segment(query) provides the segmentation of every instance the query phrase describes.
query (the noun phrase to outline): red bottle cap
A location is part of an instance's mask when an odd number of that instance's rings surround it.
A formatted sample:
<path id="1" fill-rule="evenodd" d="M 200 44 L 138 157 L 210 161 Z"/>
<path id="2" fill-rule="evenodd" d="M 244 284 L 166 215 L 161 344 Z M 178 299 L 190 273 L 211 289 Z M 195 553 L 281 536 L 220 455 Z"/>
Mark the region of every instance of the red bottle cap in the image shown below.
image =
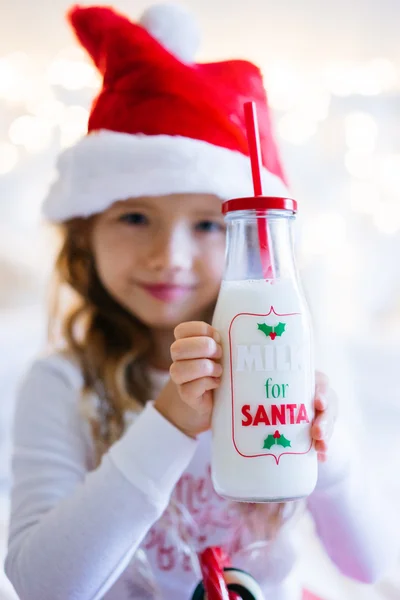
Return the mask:
<path id="1" fill-rule="evenodd" d="M 262 211 L 267 210 L 283 210 L 295 213 L 297 212 L 297 202 L 293 199 L 281 197 L 255 196 L 233 199 L 226 201 L 222 204 L 222 211 L 224 215 L 229 212 L 245 210 L 258 210 Z"/>

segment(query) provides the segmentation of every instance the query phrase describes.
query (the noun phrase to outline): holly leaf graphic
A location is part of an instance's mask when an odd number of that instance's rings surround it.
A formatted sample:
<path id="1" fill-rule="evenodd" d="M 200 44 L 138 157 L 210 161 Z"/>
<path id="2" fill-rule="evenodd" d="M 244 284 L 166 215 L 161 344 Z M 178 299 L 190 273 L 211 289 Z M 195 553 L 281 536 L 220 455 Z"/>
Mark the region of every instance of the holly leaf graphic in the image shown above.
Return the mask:
<path id="1" fill-rule="evenodd" d="M 275 326 L 270 326 L 264 323 L 258 323 L 258 329 L 263 332 L 266 336 L 271 338 L 273 341 L 278 335 L 280 338 L 285 331 L 286 324 L 281 322 L 280 322 Z"/>
<path id="2" fill-rule="evenodd" d="M 268 336 L 272 333 L 273 333 L 274 328 L 265 324 L 265 323 L 258 324 L 258 329 L 262 331 L 266 336 Z"/>
<path id="3" fill-rule="evenodd" d="M 279 322 L 278 325 L 273 328 L 274 332 L 278 336 L 282 336 L 282 335 L 285 331 L 286 324 L 281 322 Z"/>
<path id="4" fill-rule="evenodd" d="M 284 435 L 280 435 L 280 437 L 277 441 L 277 444 L 282 446 L 285 447 L 291 447 L 291 443 Z"/>
<path id="5" fill-rule="evenodd" d="M 264 441 L 264 443 L 263 448 L 270 449 L 276 442 L 276 441 L 273 435 L 271 434 L 267 436 L 267 437 Z"/>

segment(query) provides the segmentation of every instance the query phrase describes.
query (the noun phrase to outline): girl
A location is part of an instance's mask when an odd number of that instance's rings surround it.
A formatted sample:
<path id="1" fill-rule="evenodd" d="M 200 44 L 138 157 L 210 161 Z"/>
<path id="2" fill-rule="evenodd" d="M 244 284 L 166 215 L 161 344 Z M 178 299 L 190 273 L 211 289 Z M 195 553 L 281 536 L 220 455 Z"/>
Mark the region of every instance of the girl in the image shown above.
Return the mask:
<path id="1" fill-rule="evenodd" d="M 69 314 L 61 313 L 63 347 L 34 362 L 20 391 L 15 428 L 14 483 L 9 548 L 5 569 L 21 600 L 115 600 L 155 598 L 189 600 L 198 580 L 191 560 L 192 550 L 214 545 L 223 546 L 243 568 L 253 556 L 252 568 L 268 599 L 296 600 L 302 591 L 288 587 L 288 576 L 294 561 L 291 539 L 293 509 L 284 505 L 232 505 L 215 495 L 208 475 L 212 392 L 219 384 L 222 370 L 220 336 L 209 324 L 222 277 L 225 241 L 220 199 L 249 194 L 251 185 L 242 110 L 244 100 L 256 100 L 261 121 L 265 188 L 269 195 L 286 195 L 284 179 L 272 134 L 259 69 L 242 60 L 200 65 L 192 61 L 197 31 L 184 11 L 163 5 L 147 12 L 138 26 L 108 8 L 74 8 L 69 15 L 74 29 L 104 77 L 103 88 L 94 103 L 89 122 L 89 135 L 60 157 L 59 176 L 44 206 L 47 219 L 60 223 L 64 241 L 55 266 L 59 286 L 70 286 L 77 298 Z M 317 488 L 308 501 L 320 537 L 333 561 L 345 574 L 368 583 L 379 576 L 392 554 L 385 524 L 374 496 L 363 487 L 352 455 L 332 438 L 329 460 L 327 452 L 335 418 L 335 399 L 324 376 L 318 378 L 315 400 L 317 415 L 312 432 L 321 462 Z M 260 542 L 258 553 L 250 554 L 251 542 Z M 57 311 L 51 322 L 52 333 L 58 329 Z"/>

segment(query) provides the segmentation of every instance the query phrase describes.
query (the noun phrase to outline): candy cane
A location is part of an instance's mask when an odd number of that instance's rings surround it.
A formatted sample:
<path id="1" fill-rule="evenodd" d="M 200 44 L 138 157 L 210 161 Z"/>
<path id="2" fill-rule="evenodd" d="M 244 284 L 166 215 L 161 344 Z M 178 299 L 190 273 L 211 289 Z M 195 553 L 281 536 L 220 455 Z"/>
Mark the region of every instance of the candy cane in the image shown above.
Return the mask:
<path id="1" fill-rule="evenodd" d="M 192 597 L 192 600 L 265 600 L 262 591 L 255 580 L 247 573 L 239 569 L 231 567 L 229 559 L 225 552 L 221 548 L 215 547 L 205 549 L 199 556 L 203 580 L 197 587 Z"/>
<path id="2" fill-rule="evenodd" d="M 221 548 L 216 547 L 212 548 L 208 548 L 200 554 L 200 563 L 205 591 L 207 595 L 207 600 L 230 600 L 224 577 L 224 567 L 228 566 L 229 562 L 228 558 Z"/>

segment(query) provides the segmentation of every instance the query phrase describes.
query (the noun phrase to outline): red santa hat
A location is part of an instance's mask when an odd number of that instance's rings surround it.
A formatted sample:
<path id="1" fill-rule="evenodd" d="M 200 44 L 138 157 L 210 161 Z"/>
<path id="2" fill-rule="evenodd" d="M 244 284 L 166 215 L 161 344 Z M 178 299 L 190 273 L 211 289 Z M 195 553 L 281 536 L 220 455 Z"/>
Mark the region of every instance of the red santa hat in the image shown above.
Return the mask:
<path id="1" fill-rule="evenodd" d="M 92 106 L 88 126 L 88 134 L 61 154 L 58 161 L 58 175 L 44 203 L 44 214 L 50 221 L 59 222 L 75 217 L 86 217 L 104 210 L 117 200 L 143 196 L 167 195 L 174 193 L 211 193 L 222 199 L 250 195 L 252 191 L 251 176 L 243 106 L 246 101 L 256 101 L 259 120 L 262 151 L 264 195 L 287 196 L 283 172 L 273 134 L 266 96 L 259 69 L 248 61 L 234 60 L 204 64 L 193 62 L 200 36 L 196 24 L 185 10 L 179 6 L 163 4 L 148 8 L 137 25 L 108 7 L 73 7 L 69 13 L 69 19 L 80 42 L 90 55 L 103 78 L 102 88 Z"/>

